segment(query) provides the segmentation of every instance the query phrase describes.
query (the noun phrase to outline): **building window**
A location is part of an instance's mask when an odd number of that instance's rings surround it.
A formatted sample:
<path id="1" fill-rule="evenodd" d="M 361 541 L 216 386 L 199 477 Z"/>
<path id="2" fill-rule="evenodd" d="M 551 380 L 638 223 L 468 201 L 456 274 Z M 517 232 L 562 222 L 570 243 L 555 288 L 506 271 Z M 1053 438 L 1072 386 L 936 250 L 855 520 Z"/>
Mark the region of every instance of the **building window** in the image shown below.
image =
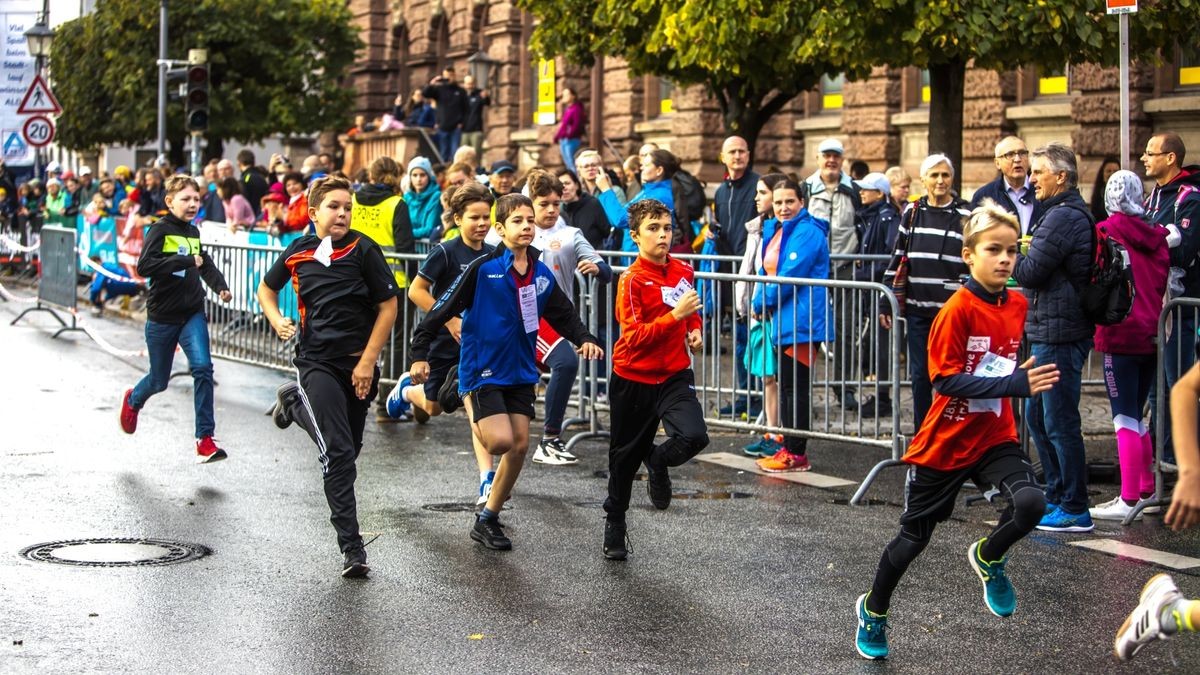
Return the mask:
<path id="1" fill-rule="evenodd" d="M 673 99 L 676 89 L 674 83 L 669 80 L 664 78 L 659 78 L 659 115 L 668 115 L 674 113 L 674 106 Z"/>
<path id="2" fill-rule="evenodd" d="M 833 77 L 826 75 L 822 76 L 820 85 L 822 109 L 826 111 L 839 110 L 843 107 L 843 94 L 842 94 L 845 78 L 843 74 L 839 74 Z"/>
<path id="3" fill-rule="evenodd" d="M 928 69 L 922 69 L 919 74 L 920 99 L 919 99 L 920 105 L 928 105 L 931 100 L 931 95 L 930 74 Z"/>
<path id="4" fill-rule="evenodd" d="M 1181 87 L 1189 87 L 1200 86 L 1200 47 L 1192 45 L 1181 46 L 1178 63 L 1178 73 L 1177 84 Z"/>
<path id="5" fill-rule="evenodd" d="M 1069 68 L 1065 65 L 1061 67 L 1046 70 L 1038 72 L 1037 96 L 1052 96 L 1067 95 L 1069 86 L 1068 77 Z"/>

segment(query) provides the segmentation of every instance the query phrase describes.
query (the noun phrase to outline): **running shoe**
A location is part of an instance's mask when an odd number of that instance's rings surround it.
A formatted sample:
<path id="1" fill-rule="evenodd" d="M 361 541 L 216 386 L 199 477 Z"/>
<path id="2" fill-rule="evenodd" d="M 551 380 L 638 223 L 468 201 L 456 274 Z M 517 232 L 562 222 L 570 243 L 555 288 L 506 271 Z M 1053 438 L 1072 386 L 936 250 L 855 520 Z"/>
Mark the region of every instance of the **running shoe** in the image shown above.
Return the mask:
<path id="1" fill-rule="evenodd" d="M 893 413 L 893 409 L 890 400 L 881 400 L 871 396 L 862 405 L 860 409 L 860 417 L 865 420 L 876 417 L 881 418 L 891 417 Z"/>
<path id="2" fill-rule="evenodd" d="M 343 568 L 341 576 L 348 578 L 361 578 L 366 577 L 371 568 L 367 565 L 366 558 L 365 549 L 360 546 L 345 552 Z"/>
<path id="3" fill-rule="evenodd" d="M 985 604 L 992 613 L 999 617 L 1006 617 L 1011 616 L 1015 609 L 1016 602 L 1014 590 L 1005 570 L 1007 556 L 1003 557 L 998 561 L 989 562 L 982 560 L 979 552 L 986 538 L 972 544 L 968 550 L 968 560 L 971 567 L 983 583 Z"/>
<path id="4" fill-rule="evenodd" d="M 505 534 L 502 526 L 497 519 L 485 520 L 477 517 L 470 533 L 471 539 L 482 544 L 487 548 L 493 550 L 511 550 L 512 546 L 511 540 Z"/>
<path id="5" fill-rule="evenodd" d="M 1125 620 L 1119 630 L 1114 641 L 1114 653 L 1119 660 L 1125 661 L 1130 659 L 1149 643 L 1157 639 L 1166 640 L 1171 636 L 1163 630 L 1161 617 L 1166 607 L 1183 596 L 1169 575 L 1160 573 L 1152 577 L 1145 585 L 1141 593 L 1139 604 Z"/>
<path id="6" fill-rule="evenodd" d="M 412 384 L 411 375 L 405 374 L 389 394 L 386 400 L 386 409 L 388 416 L 394 419 L 401 419 L 406 417 L 412 407 L 410 403 L 404 398 L 404 389 Z"/>
<path id="7" fill-rule="evenodd" d="M 131 406 L 130 401 L 133 389 L 127 389 L 123 396 L 120 411 L 120 425 L 123 431 L 128 434 L 134 434 L 137 427 L 139 411 Z"/>
<path id="8" fill-rule="evenodd" d="M 1057 510 L 1044 516 L 1036 527 L 1038 530 L 1054 532 L 1090 532 L 1095 528 L 1090 514 L 1086 511 L 1080 514 L 1071 514 L 1060 506 Z"/>
<path id="9" fill-rule="evenodd" d="M 611 560 L 622 561 L 626 559 L 628 554 L 628 550 L 626 545 L 627 531 L 627 527 L 625 522 L 615 522 L 606 520 L 605 525 L 603 549 L 604 558 Z"/>
<path id="10" fill-rule="evenodd" d="M 288 412 L 290 405 L 298 394 L 299 390 L 299 384 L 293 381 L 282 384 L 278 387 L 276 392 L 277 398 L 275 405 L 272 411 L 272 419 L 275 425 L 280 429 L 285 429 L 289 427 L 293 421 Z"/>
<path id="11" fill-rule="evenodd" d="M 442 409 L 446 413 L 452 413 L 464 404 L 458 390 L 459 384 L 458 365 L 450 367 L 445 380 L 438 392 L 438 401 Z"/>
<path id="12" fill-rule="evenodd" d="M 561 439 L 554 437 L 549 437 L 541 440 L 535 450 L 532 461 L 535 463 L 555 466 L 570 465 L 578 463 L 578 458 L 566 451 Z"/>
<path id="13" fill-rule="evenodd" d="M 205 436 L 197 440 L 196 445 L 196 450 L 197 458 L 199 463 L 209 463 L 227 459 L 227 453 L 216 445 L 212 436 Z"/>
<path id="14" fill-rule="evenodd" d="M 647 489 L 649 498 L 654 507 L 660 510 L 665 510 L 670 506 L 672 495 L 672 486 L 667 467 L 656 469 L 647 464 Z"/>
<path id="15" fill-rule="evenodd" d="M 810 471 L 812 467 L 805 455 L 794 454 L 782 447 L 772 456 L 759 459 L 756 463 L 760 469 L 769 473 L 798 472 Z"/>
<path id="16" fill-rule="evenodd" d="M 1089 509 L 1090 517 L 1096 520 L 1123 521 L 1136 507 L 1128 505 L 1119 495 L 1113 499 L 1109 501 L 1098 505 Z M 1134 520 L 1142 520 L 1142 514 L 1140 511 Z"/>
<path id="17" fill-rule="evenodd" d="M 743 452 L 746 456 L 755 457 L 764 456 L 761 451 L 767 439 L 764 437 L 760 437 L 759 439 L 752 443 L 743 447 Z"/>
<path id="18" fill-rule="evenodd" d="M 779 441 L 765 436 L 756 443 L 745 447 L 743 451 L 745 455 L 753 457 L 760 457 L 764 458 L 771 457 L 784 447 Z"/>
<path id="19" fill-rule="evenodd" d="M 481 482 L 479 488 L 479 494 L 477 498 L 476 505 L 479 508 L 485 507 L 491 493 L 495 474 L 494 470 L 490 472 L 488 472 L 486 480 Z"/>
<path id="20" fill-rule="evenodd" d="M 863 658 L 871 660 L 885 659 L 889 652 L 886 633 L 888 626 L 886 614 L 882 615 L 876 614 L 866 609 L 865 604 L 868 593 L 864 593 L 857 598 L 856 605 L 856 615 L 858 623 L 855 645 L 857 651 Z"/>

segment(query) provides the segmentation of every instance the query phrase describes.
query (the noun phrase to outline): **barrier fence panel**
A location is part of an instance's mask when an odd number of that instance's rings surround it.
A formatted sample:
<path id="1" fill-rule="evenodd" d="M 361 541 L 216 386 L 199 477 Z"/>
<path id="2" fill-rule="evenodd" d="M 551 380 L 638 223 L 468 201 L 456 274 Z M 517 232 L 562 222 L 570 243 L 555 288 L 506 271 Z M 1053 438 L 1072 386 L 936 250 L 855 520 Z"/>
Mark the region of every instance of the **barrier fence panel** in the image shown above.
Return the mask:
<path id="1" fill-rule="evenodd" d="M 64 332 L 81 330 L 77 323 L 77 291 L 78 261 L 76 253 L 76 233 L 74 229 L 55 226 L 46 226 L 41 229 L 41 237 L 37 253 L 40 260 L 40 270 L 36 305 L 21 312 L 10 324 L 15 325 L 19 320 L 31 312 L 40 311 L 50 313 L 62 326 L 52 337 L 57 337 Z M 70 322 L 65 321 L 55 309 L 68 313 Z"/>

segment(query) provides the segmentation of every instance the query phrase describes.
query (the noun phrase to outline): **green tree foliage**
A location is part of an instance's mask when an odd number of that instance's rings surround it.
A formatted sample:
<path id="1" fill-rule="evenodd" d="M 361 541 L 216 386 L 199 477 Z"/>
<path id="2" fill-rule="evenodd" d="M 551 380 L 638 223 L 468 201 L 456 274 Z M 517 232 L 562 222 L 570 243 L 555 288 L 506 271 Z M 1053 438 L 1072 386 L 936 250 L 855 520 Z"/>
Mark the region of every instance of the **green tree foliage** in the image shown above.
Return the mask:
<path id="1" fill-rule="evenodd" d="M 806 21 L 820 3 L 809 0 L 768 1 L 760 0 L 516 0 L 517 5 L 540 19 L 532 38 L 532 49 L 543 57 L 562 55 L 571 63 L 592 66 L 597 55 L 622 57 L 636 74 L 655 74 L 682 86 L 703 85 L 719 104 L 727 132 L 745 137 L 753 148 L 763 125 L 797 95 L 814 87 L 829 68 L 821 57 L 799 60 L 794 56 L 807 38 Z"/>
<path id="2" fill-rule="evenodd" d="M 168 58 L 186 61 L 188 49 L 208 49 L 211 89 L 209 150 L 218 152 L 223 138 L 252 143 L 274 134 L 309 133 L 344 124 L 353 99 L 353 91 L 340 85 L 338 78 L 348 70 L 361 43 L 344 0 L 179 0 L 169 3 Z M 77 151 L 108 144 L 141 144 L 156 137 L 156 104 L 158 37 L 158 3 L 145 0 L 106 0 L 97 4 L 96 12 L 59 26 L 51 57 L 55 91 L 65 111 L 58 121 L 58 142 Z M 181 160 L 184 140 L 183 103 L 168 104 L 168 134 L 174 159 Z"/>
<path id="3" fill-rule="evenodd" d="M 875 0 L 868 2 L 830 0 L 812 15 L 808 28 L 810 39 L 803 41 L 791 57 L 799 61 L 826 59 L 837 69 L 855 71 L 868 64 L 929 68 L 931 90 L 929 148 L 946 152 L 957 162 L 961 159 L 963 84 L 967 64 L 1002 71 L 1030 65 L 1058 69 L 1066 64 L 1090 62 L 1115 65 L 1118 58 L 1118 17 L 1105 15 L 1105 0 Z M 1171 48 L 1176 40 L 1187 41 L 1200 18 L 1200 0 L 1141 0 L 1141 10 L 1131 18 L 1131 55 L 1152 58 L 1157 49 Z"/>

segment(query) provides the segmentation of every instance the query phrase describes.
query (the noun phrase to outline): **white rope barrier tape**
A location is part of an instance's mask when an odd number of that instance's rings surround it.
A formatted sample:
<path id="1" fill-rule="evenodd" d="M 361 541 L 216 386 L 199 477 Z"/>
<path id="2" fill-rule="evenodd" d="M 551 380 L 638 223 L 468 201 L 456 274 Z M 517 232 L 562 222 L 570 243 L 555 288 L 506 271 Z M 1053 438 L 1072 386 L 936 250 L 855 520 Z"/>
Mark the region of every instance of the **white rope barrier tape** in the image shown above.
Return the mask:
<path id="1" fill-rule="evenodd" d="M 24 246 L 10 237 L 4 235 L 0 235 L 0 241 L 4 246 L 6 248 L 16 252 L 27 253 L 37 251 L 40 247 L 40 243 L 33 246 Z"/>
<path id="2" fill-rule="evenodd" d="M 26 303 L 33 303 L 37 302 L 37 297 L 24 297 L 15 295 L 8 290 L 1 282 L 0 284 L 0 295 L 10 301 Z"/>
<path id="3" fill-rule="evenodd" d="M 80 258 L 84 265 L 100 275 L 113 280 L 121 282 L 142 283 L 142 281 L 131 277 L 117 274 L 110 271 L 86 257 L 81 249 L 80 252 Z"/>

